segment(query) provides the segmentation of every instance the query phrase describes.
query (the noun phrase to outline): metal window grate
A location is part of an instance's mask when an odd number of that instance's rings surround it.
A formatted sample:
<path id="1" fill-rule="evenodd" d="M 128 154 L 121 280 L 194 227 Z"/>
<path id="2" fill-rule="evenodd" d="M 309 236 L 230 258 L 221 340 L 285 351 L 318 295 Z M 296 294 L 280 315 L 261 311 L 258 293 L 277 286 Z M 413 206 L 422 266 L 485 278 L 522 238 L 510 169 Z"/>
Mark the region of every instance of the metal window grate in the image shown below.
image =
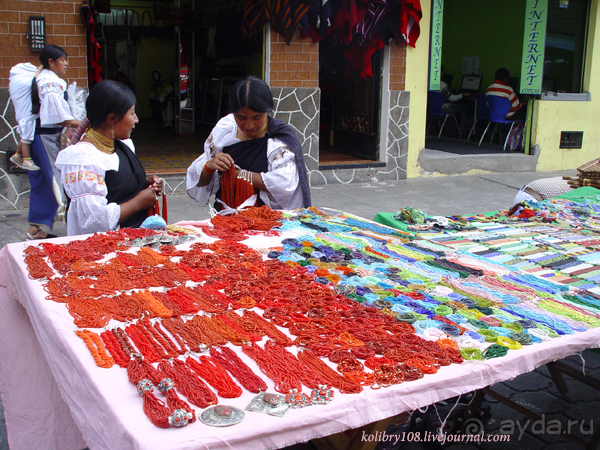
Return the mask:
<path id="1" fill-rule="evenodd" d="M 29 16 L 29 30 L 28 35 L 30 47 L 31 51 L 36 51 L 41 52 L 46 45 L 45 26 L 45 16 Z"/>
<path id="2" fill-rule="evenodd" d="M 559 148 L 569 148 L 573 149 L 578 148 L 582 148 L 583 131 L 561 131 L 560 143 Z"/>

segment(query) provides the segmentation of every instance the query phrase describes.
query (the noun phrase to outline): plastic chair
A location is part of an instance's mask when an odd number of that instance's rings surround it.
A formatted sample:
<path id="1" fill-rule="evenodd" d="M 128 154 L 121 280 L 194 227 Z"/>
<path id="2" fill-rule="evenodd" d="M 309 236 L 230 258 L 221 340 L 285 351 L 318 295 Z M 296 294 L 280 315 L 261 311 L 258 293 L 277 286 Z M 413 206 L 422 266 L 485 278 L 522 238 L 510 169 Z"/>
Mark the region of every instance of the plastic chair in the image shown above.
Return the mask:
<path id="1" fill-rule="evenodd" d="M 455 114 L 441 111 L 442 107 L 446 101 L 445 96 L 441 92 L 435 91 L 428 91 L 427 104 L 427 112 L 428 116 L 435 117 L 438 123 L 439 130 L 438 139 L 440 138 L 449 115 L 453 117 L 456 123 L 456 126 L 459 133 L 459 138 L 461 141 L 462 137 L 458 120 Z M 431 121 L 430 120 L 425 134 L 428 134 Z M 441 124 L 440 121 L 443 116 L 445 118 Z"/>
<path id="2" fill-rule="evenodd" d="M 471 136 L 476 130 L 476 126 L 479 119 L 482 119 L 488 121 L 490 120 L 490 110 L 486 98 L 485 93 L 476 93 L 476 108 L 475 119 L 468 136 L 467 141 L 469 141 Z"/>
<path id="3" fill-rule="evenodd" d="M 505 140 L 503 149 L 506 150 L 506 146 L 508 142 L 508 139 L 515 123 L 520 121 L 512 119 L 506 119 L 506 115 L 511 107 L 511 102 L 506 98 L 489 94 L 487 97 L 487 102 L 489 106 L 490 113 L 489 122 L 480 140 L 479 145 L 480 146 L 487 132 L 491 123 L 494 123 L 494 127 L 490 141 L 491 144 L 497 131 L 500 133 L 499 126 L 510 123 L 511 125 L 510 129 Z M 501 133 L 500 135 L 500 140 L 502 141 Z"/>

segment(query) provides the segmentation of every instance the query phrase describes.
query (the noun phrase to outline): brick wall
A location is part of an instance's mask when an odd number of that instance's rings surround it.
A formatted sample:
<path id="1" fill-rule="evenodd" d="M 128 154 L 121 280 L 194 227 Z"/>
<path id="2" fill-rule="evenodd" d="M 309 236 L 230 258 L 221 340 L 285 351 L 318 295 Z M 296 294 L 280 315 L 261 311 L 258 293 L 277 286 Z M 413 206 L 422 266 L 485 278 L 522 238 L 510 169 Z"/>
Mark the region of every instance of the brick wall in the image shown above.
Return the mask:
<path id="1" fill-rule="evenodd" d="M 403 40 L 400 44 L 390 43 L 390 76 L 389 91 L 405 91 L 406 59 L 406 44 Z"/>
<path id="2" fill-rule="evenodd" d="M 288 46 L 283 37 L 271 29 L 270 70 L 270 82 L 271 86 L 290 87 L 304 87 L 319 88 L 319 43 L 313 43 L 310 38 L 301 39 L 297 30 Z M 390 43 L 390 81 L 389 90 L 394 91 L 405 91 L 406 59 L 406 44 L 403 40 L 400 44 Z"/>
<path id="3" fill-rule="evenodd" d="M 7 88 L 10 68 L 18 63 L 29 62 L 39 65 L 39 52 L 31 52 L 26 34 L 28 30 L 28 19 L 30 15 L 46 17 L 46 43 L 58 45 L 64 48 L 69 58 L 69 68 L 65 78 L 68 84 L 75 80 L 80 87 L 87 87 L 87 71 L 85 29 L 81 22 L 79 11 L 81 4 L 81 0 L 63 0 L 59 1 L 37 0 L 0 0 L 0 88 Z"/>
<path id="4" fill-rule="evenodd" d="M 310 38 L 301 39 L 297 30 L 288 46 L 285 41 L 284 38 L 275 31 L 271 31 L 270 68 L 270 85 L 280 87 L 294 87 L 319 88 L 319 47 L 318 43 L 313 43 Z"/>

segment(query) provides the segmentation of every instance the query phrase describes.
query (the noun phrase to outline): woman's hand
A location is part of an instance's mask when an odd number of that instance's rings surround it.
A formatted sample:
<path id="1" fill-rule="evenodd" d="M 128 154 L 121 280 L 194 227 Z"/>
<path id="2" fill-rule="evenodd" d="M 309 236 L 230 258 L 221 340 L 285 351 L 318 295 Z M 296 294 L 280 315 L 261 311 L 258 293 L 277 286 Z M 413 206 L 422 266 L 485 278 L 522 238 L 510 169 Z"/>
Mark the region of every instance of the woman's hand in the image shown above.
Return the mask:
<path id="1" fill-rule="evenodd" d="M 151 185 L 147 188 L 142 190 L 134 197 L 130 200 L 119 205 L 121 210 L 119 223 L 121 223 L 133 215 L 140 211 L 151 208 L 155 205 L 156 198 L 156 194 Z"/>
<path id="2" fill-rule="evenodd" d="M 155 175 L 154 175 L 147 177 L 147 183 L 154 191 L 157 195 L 161 195 L 163 190 L 164 183 L 163 179 Z"/>
<path id="3" fill-rule="evenodd" d="M 155 205 L 156 195 L 155 191 L 151 185 L 146 189 L 144 189 L 137 194 L 132 200 L 136 201 L 138 211 L 150 208 Z"/>
<path id="4" fill-rule="evenodd" d="M 234 160 L 230 155 L 226 153 L 221 152 L 216 154 L 214 158 L 210 160 L 206 163 L 206 167 L 211 170 L 215 171 L 224 172 L 228 171 L 234 164 Z"/>

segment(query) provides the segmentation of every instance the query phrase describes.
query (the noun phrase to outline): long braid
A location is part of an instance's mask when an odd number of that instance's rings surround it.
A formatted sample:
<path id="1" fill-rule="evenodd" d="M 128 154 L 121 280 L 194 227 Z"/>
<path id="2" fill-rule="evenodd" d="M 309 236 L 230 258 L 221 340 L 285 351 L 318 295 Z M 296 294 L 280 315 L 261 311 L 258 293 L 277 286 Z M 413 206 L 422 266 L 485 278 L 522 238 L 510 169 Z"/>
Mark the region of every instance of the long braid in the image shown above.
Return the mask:
<path id="1" fill-rule="evenodd" d="M 90 126 L 90 122 L 88 118 L 86 116 L 80 123 L 78 127 L 73 135 L 71 139 L 71 145 L 78 143 L 83 135 L 87 130 Z"/>

